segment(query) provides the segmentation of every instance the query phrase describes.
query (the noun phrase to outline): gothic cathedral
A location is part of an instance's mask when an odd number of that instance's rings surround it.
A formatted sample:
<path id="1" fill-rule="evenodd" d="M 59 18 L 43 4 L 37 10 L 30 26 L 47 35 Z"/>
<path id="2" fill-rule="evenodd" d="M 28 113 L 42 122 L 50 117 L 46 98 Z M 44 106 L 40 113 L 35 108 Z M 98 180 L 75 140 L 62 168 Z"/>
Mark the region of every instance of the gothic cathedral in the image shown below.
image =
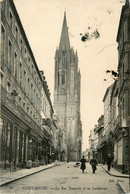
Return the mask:
<path id="1" fill-rule="evenodd" d="M 66 18 L 66 13 L 64 13 L 64 19 L 63 23 L 61 36 L 60 41 L 59 48 L 56 49 L 55 58 L 55 75 L 54 96 L 54 108 L 56 111 L 59 117 L 60 121 L 63 125 L 65 129 L 66 133 L 66 160 L 71 161 L 76 161 L 80 160 L 81 156 L 82 138 L 82 126 L 80 116 L 80 81 L 81 77 L 80 72 L 78 68 L 78 57 L 77 52 L 78 51 L 74 52 L 73 48 L 70 47 L 70 44 L 68 30 Z"/>

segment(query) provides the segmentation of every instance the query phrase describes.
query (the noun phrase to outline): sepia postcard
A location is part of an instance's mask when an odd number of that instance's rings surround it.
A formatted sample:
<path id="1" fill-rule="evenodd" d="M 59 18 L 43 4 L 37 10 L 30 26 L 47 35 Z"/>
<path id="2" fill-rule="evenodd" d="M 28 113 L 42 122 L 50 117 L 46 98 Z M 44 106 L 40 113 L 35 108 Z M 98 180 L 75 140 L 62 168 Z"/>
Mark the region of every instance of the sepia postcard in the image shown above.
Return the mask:
<path id="1" fill-rule="evenodd" d="M 0 192 L 3 194 L 50 194 L 67 194 L 126 194 L 130 193 L 130 107 L 130 0 L 48 0 L 0 0 L 0 24 L 1 28 L 0 35 Z"/>

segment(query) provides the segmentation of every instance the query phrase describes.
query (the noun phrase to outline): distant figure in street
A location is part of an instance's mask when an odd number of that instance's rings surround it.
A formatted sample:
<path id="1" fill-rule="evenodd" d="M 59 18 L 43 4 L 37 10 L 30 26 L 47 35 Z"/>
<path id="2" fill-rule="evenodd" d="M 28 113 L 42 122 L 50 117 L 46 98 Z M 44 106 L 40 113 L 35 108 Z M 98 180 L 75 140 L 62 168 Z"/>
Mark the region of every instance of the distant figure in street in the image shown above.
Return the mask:
<path id="1" fill-rule="evenodd" d="M 47 166 L 48 162 L 48 156 L 46 154 L 45 159 L 45 163 Z"/>
<path id="2" fill-rule="evenodd" d="M 92 166 L 93 174 L 95 174 L 95 170 L 97 170 L 97 166 L 96 168 L 97 164 L 97 161 L 94 157 L 92 160 L 91 158 L 90 165 Z"/>
<path id="3" fill-rule="evenodd" d="M 109 155 L 108 153 L 107 162 L 108 171 L 110 171 L 112 160 L 110 153 Z"/>
<path id="4" fill-rule="evenodd" d="M 82 169 L 82 173 L 84 173 L 84 171 L 86 168 L 86 163 L 85 165 L 86 161 L 86 158 L 85 160 L 83 155 L 83 158 L 80 160 L 81 164 L 81 165 L 80 169 Z"/>

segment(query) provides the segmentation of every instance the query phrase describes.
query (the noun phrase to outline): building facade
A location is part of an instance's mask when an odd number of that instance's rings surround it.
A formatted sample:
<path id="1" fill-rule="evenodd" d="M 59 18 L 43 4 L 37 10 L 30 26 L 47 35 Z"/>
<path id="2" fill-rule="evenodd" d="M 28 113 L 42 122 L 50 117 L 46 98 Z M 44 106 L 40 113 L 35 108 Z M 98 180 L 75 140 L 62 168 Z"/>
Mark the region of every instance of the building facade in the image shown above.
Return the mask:
<path id="1" fill-rule="evenodd" d="M 97 135 L 95 130 L 97 126 L 96 124 L 95 126 L 91 131 L 90 129 L 89 142 L 89 148 L 88 157 L 89 161 L 94 157 L 96 157 L 96 153 L 97 139 Z"/>
<path id="2" fill-rule="evenodd" d="M 53 117 L 53 119 L 54 125 L 56 129 L 55 132 L 56 130 L 55 135 L 55 137 L 56 141 L 55 139 L 54 150 L 55 158 L 58 160 L 63 161 L 61 162 L 65 161 L 65 157 L 66 141 L 66 135 L 65 130 L 60 122 L 57 114 L 55 113 Z"/>
<path id="3" fill-rule="evenodd" d="M 112 160 L 112 164 L 114 168 L 121 172 L 126 174 L 130 173 L 130 4 L 129 0 L 126 0 L 125 4 L 122 8 L 118 31 L 117 35 L 118 49 L 118 69 L 117 78 L 111 86 L 107 88 L 106 92 L 103 99 L 104 105 L 104 117 L 103 126 L 101 125 L 98 130 L 99 141 L 97 149 L 98 149 L 98 157 L 101 162 L 105 163 L 107 158 L 107 154 L 111 154 Z"/>
<path id="4" fill-rule="evenodd" d="M 99 163 L 103 163 L 105 161 L 106 155 L 106 141 L 103 141 L 106 139 L 103 138 L 104 124 L 104 115 L 103 115 L 98 119 L 98 123 L 97 130 L 98 138 L 97 153 L 97 158 Z"/>
<path id="5" fill-rule="evenodd" d="M 118 99 L 119 113 L 118 126 L 116 129 L 115 134 L 117 145 L 117 149 L 115 148 L 117 151 L 118 156 L 117 157 L 117 169 L 118 169 L 124 173 L 128 173 L 130 170 L 130 164 L 129 166 L 130 160 L 130 150 L 129 146 L 130 136 L 130 4 L 129 0 L 126 0 L 126 2 L 122 9 L 119 25 L 117 36 L 118 48 L 118 69 L 119 73 L 118 84 Z"/>
<path id="6" fill-rule="evenodd" d="M 9 166 L 11 170 L 16 169 L 25 165 L 28 160 L 35 161 L 36 159 L 40 160 L 42 155 L 44 152 L 44 145 L 46 145 L 46 138 L 48 138 L 48 142 L 51 147 L 52 145 L 52 136 L 50 128 L 44 130 L 41 127 L 44 118 L 52 118 L 53 113 L 53 109 L 51 103 L 49 95 L 49 90 L 45 78 L 41 74 L 36 63 L 35 59 L 19 17 L 18 13 L 12 0 L 5 0 L 0 3 L 0 21 L 1 31 L 0 36 L 1 40 L 0 55 L 0 72 L 1 76 L 0 89 L 0 133 L 0 163 L 1 167 L 5 168 Z M 48 148 L 49 152 L 50 154 L 50 148 Z"/>
<path id="7" fill-rule="evenodd" d="M 66 159 L 70 161 L 75 161 L 79 160 L 81 156 L 82 128 L 80 117 L 80 78 L 81 80 L 80 72 L 78 68 L 78 60 L 77 51 L 75 54 L 74 49 L 70 47 L 70 43 L 69 39 L 68 30 L 66 19 L 66 13 L 65 13 L 60 41 L 59 48 L 56 49 L 55 60 L 55 76 L 54 97 L 54 108 L 56 111 L 58 115 L 60 120 L 63 124 L 65 129 L 66 129 Z"/>

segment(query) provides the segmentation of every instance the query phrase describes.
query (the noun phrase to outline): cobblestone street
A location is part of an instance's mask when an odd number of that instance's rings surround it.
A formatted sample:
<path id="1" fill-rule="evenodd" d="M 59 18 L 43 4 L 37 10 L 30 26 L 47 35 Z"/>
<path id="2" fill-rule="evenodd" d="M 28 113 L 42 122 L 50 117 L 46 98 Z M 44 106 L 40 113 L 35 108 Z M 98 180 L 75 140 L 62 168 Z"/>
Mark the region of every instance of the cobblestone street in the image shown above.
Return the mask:
<path id="1" fill-rule="evenodd" d="M 1 193 L 7 194 L 12 193 L 17 194 L 15 193 L 34 194 L 40 194 L 44 193 L 46 194 L 50 193 L 54 194 L 61 193 L 77 193 L 90 194 L 88 193 L 95 194 L 120 194 L 122 193 L 120 189 L 117 185 L 117 182 L 123 182 L 125 178 L 119 178 L 111 176 L 105 172 L 103 168 L 99 165 L 96 174 L 92 174 L 92 172 L 91 167 L 89 163 L 87 163 L 87 167 L 84 174 L 81 172 L 80 167 L 74 167 L 74 163 L 67 163 L 65 164 L 60 165 L 62 166 L 57 166 L 52 168 L 30 176 L 14 182 L 5 186 L 1 187 Z"/>

